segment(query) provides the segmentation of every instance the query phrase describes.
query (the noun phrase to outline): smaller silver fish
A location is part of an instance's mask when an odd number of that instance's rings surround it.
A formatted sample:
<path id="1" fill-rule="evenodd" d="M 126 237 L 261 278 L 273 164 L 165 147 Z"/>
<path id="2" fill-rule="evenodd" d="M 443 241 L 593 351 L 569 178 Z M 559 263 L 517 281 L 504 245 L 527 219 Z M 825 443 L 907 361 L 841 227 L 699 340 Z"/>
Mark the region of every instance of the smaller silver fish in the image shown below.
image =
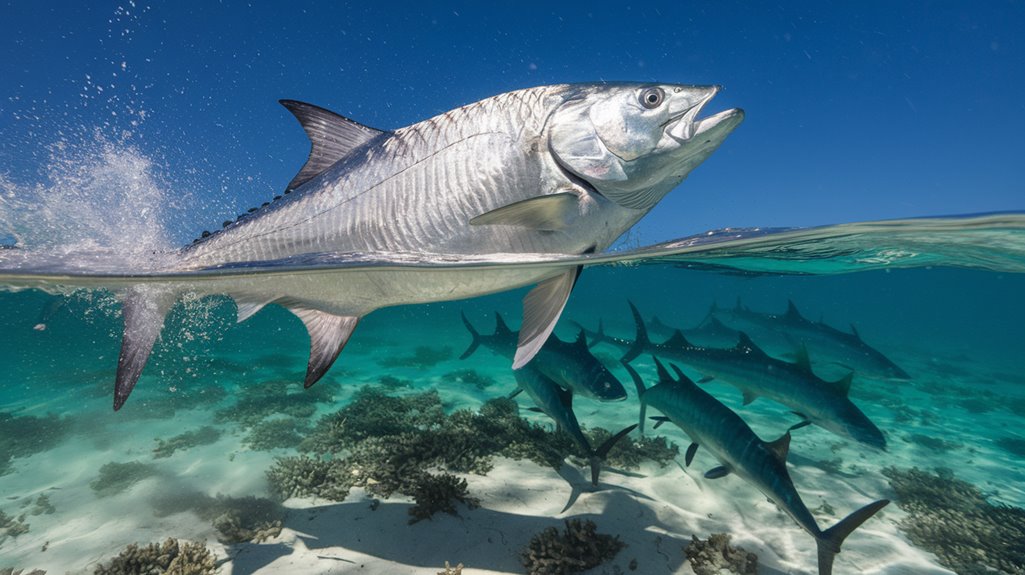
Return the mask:
<path id="1" fill-rule="evenodd" d="M 721 465 L 708 471 L 705 478 L 716 479 L 734 473 L 755 487 L 815 538 L 818 549 L 818 575 L 830 575 L 835 557 L 845 539 L 860 525 L 889 503 L 886 499 L 873 502 L 854 512 L 829 529 L 821 530 L 797 491 L 787 470 L 786 463 L 791 438 L 790 430 L 773 442 L 762 441 L 738 415 L 699 387 L 673 365 L 678 379 L 673 379 L 659 360 L 654 358 L 660 383 L 648 390 L 635 370 L 623 362 L 635 382 L 643 404 L 659 410 L 672 422 L 681 428 L 693 441 L 686 452 L 685 464 L 689 466 L 699 446 L 711 452 Z"/>

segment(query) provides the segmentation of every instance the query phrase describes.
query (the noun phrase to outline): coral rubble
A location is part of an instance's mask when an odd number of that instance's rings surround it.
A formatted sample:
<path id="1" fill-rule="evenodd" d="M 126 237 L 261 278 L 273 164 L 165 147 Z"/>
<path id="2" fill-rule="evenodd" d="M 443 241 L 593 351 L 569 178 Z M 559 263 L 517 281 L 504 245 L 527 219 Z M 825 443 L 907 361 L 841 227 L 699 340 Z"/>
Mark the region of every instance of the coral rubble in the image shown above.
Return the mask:
<path id="1" fill-rule="evenodd" d="M 97 478 L 90 483 L 90 487 L 94 490 L 99 498 L 118 494 L 140 481 L 156 474 L 157 470 L 155 466 L 137 461 L 124 463 L 110 462 L 101 467 Z"/>
<path id="2" fill-rule="evenodd" d="M 626 546 L 618 537 L 596 533 L 596 523 L 589 520 L 570 519 L 565 522 L 566 528 L 560 533 L 556 527 L 549 527 L 533 537 L 527 547 L 521 554 L 521 561 L 529 575 L 561 575 L 581 572 L 595 567 L 612 559 L 622 549 Z"/>
<path id="3" fill-rule="evenodd" d="M 97 566 L 94 571 L 94 575 L 213 575 L 216 571 L 216 561 L 213 553 L 201 543 L 182 541 L 169 538 L 162 543 L 154 543 L 141 547 L 137 544 L 128 545 L 117 557 Z"/>
<path id="4" fill-rule="evenodd" d="M 653 437 L 625 438 L 614 445 L 606 457 L 606 463 L 611 466 L 627 469 L 637 469 L 642 461 L 648 460 L 656 462 L 661 467 L 665 467 L 679 455 L 679 449 L 677 445 L 669 441 L 663 436 Z M 593 428 L 588 430 L 587 434 L 592 445 L 596 446 L 601 445 L 612 436 L 611 432 L 602 428 Z"/>
<path id="5" fill-rule="evenodd" d="M 730 535 L 723 533 L 716 533 L 709 536 L 707 540 L 702 540 L 692 535 L 692 540 L 683 550 L 696 575 L 722 575 L 726 574 L 747 575 L 756 575 L 758 563 L 757 555 L 747 551 L 740 547 L 734 547 L 730 545 Z"/>
<path id="6" fill-rule="evenodd" d="M 51 514 L 55 513 L 56 509 L 51 503 L 47 494 L 40 494 L 34 502 L 32 509 L 28 512 L 32 515 Z"/>
<path id="7" fill-rule="evenodd" d="M 18 416 L 5 412 L 0 412 L 0 476 L 10 472 L 12 467 L 12 460 L 16 458 L 25 457 L 54 448 L 58 444 L 66 438 L 70 428 L 70 419 L 51 415 L 45 417 L 25 416 Z"/>
<path id="8" fill-rule="evenodd" d="M 169 457 L 179 450 L 185 450 L 196 446 L 212 444 L 219 440 L 221 436 L 221 431 L 211 426 L 204 426 L 196 430 L 183 433 L 173 437 L 168 440 L 156 439 L 158 445 L 153 450 L 153 458 L 165 458 Z"/>
<path id="9" fill-rule="evenodd" d="M 977 487 L 954 477 L 951 471 L 943 469 L 930 473 L 916 468 L 903 470 L 891 467 L 882 470 L 896 493 L 898 505 L 908 514 L 899 524 L 912 543 L 934 553 L 942 564 L 962 575 L 979 575 L 997 572 L 1015 575 L 1025 575 L 1025 509 L 990 503 Z"/>
<path id="10" fill-rule="evenodd" d="M 468 369 L 461 370 L 447 373 L 443 377 L 444 381 L 454 382 L 470 386 L 471 385 L 480 390 L 483 390 L 495 384 L 494 378 L 481 374 L 475 370 Z"/>

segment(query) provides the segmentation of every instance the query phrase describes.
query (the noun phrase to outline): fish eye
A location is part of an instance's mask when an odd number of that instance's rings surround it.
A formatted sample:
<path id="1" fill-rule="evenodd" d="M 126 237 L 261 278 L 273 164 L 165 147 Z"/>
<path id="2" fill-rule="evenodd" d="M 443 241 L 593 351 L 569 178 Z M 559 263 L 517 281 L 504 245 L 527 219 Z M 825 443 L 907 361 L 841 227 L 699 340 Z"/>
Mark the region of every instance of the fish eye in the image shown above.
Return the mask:
<path id="1" fill-rule="evenodd" d="M 650 87 L 643 91 L 640 96 L 640 102 L 646 109 L 653 109 L 658 107 L 664 101 L 664 91 L 658 87 Z"/>

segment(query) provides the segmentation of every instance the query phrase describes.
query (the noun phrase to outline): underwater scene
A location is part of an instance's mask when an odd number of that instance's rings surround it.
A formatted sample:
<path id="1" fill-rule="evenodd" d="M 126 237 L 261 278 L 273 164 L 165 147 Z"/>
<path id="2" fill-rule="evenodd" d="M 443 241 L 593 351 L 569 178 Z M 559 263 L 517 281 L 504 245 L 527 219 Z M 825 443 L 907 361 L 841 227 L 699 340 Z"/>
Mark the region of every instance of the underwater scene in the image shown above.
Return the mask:
<path id="1" fill-rule="evenodd" d="M 1025 575 L 1025 49 L 1024 2 L 642 2 L 191 2 L 0 2 L 0 575 L 484 575 L 853 575 Z"/>
<path id="2" fill-rule="evenodd" d="M 310 347 L 302 322 L 275 305 L 236 325 L 235 305 L 222 296 L 188 300 L 175 306 L 136 391 L 118 412 L 111 412 L 112 378 L 121 326 L 115 297 L 84 289 L 62 297 L 31 290 L 2 294 L 3 372 L 0 558 L 11 568 L 64 573 L 578 573 L 816 573 L 816 540 L 794 519 L 806 513 L 823 532 L 867 506 L 832 565 L 835 573 L 1022 573 L 1025 526 L 1025 378 L 1023 364 L 1025 274 L 984 269 L 1002 256 L 1022 262 L 1020 228 L 974 262 L 979 269 L 940 267 L 820 274 L 828 260 L 785 258 L 786 274 L 657 261 L 586 268 L 553 336 L 525 369 L 511 370 L 523 290 L 469 300 L 385 309 L 368 316 L 333 368 L 308 390 L 302 387 Z M 780 456 L 772 472 L 731 443 L 740 440 Z"/>

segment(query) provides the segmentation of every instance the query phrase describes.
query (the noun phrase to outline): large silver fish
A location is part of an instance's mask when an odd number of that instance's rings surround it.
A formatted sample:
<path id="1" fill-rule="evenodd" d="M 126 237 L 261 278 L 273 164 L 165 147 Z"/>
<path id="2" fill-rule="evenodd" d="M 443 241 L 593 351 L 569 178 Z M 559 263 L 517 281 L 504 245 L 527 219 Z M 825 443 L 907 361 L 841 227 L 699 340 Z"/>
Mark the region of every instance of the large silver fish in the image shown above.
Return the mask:
<path id="1" fill-rule="evenodd" d="M 719 87 L 620 83 L 545 86 L 498 95 L 392 132 L 369 128 L 318 107 L 294 101 L 282 102 L 298 119 L 313 143 L 309 159 L 281 197 L 203 237 L 174 256 L 169 271 L 186 272 L 231 264 L 264 262 L 323 252 L 374 255 L 381 259 L 430 254 L 447 257 L 511 254 L 575 254 L 604 250 L 711 154 L 743 119 L 743 111 L 734 108 L 699 120 L 699 112 Z M 145 283 L 121 291 L 125 329 L 115 387 L 114 409 L 120 409 L 140 376 L 169 308 L 184 293 L 227 293 L 237 301 L 240 322 L 271 302 L 286 306 L 306 324 L 312 343 L 305 384 L 312 385 L 329 369 L 363 315 L 385 306 L 466 298 L 537 283 L 524 300 L 524 316 L 513 367 L 520 368 L 536 353 L 554 328 L 581 268 L 556 270 L 509 267 L 447 275 L 406 272 L 340 285 L 309 276 L 267 275 L 245 281 Z"/>

